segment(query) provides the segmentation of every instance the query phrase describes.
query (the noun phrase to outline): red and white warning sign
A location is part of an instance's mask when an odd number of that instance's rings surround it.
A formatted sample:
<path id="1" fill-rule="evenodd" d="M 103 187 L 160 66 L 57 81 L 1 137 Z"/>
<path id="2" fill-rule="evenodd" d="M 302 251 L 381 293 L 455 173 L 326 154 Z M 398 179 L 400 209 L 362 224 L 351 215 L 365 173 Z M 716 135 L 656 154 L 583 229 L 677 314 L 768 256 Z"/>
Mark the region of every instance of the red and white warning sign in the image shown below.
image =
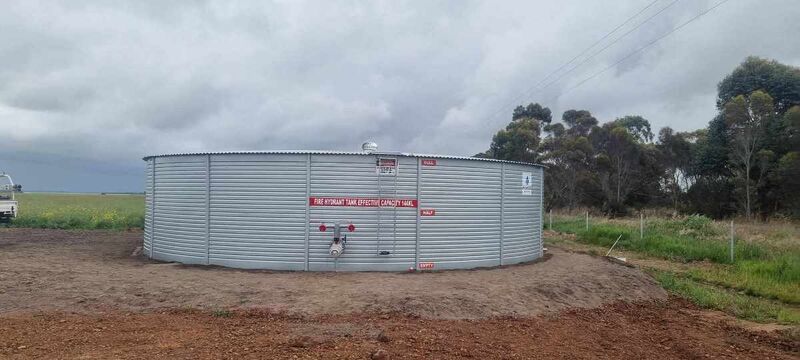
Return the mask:
<path id="1" fill-rule="evenodd" d="M 437 164 L 437 160 L 435 159 L 423 159 L 422 158 L 421 163 L 423 166 L 436 166 Z"/>
<path id="2" fill-rule="evenodd" d="M 397 173 L 397 158 L 378 158 L 376 164 L 376 173 L 380 176 L 395 176 Z"/>
<path id="3" fill-rule="evenodd" d="M 423 216 L 435 216 L 436 214 L 436 210 L 434 209 L 420 209 L 420 215 Z"/>
<path id="4" fill-rule="evenodd" d="M 367 198 L 351 197 L 309 197 L 309 206 L 332 206 L 355 207 L 396 207 L 417 208 L 417 199 L 411 199 Z"/>

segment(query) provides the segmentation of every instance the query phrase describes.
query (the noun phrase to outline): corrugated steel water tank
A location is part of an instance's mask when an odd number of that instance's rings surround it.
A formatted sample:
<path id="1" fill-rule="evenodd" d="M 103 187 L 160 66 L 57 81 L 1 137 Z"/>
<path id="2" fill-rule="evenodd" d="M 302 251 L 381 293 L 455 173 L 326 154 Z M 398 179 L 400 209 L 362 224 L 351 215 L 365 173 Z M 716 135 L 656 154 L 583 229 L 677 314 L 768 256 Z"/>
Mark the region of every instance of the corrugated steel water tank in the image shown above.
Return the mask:
<path id="1" fill-rule="evenodd" d="M 157 155 L 146 157 L 146 204 L 144 252 L 153 259 L 194 264 L 206 264 L 240 268 L 321 271 L 389 271 L 458 269 L 504 265 L 533 260 L 542 256 L 542 204 L 543 168 L 539 165 L 477 158 L 399 153 L 289 151 Z M 347 236 L 344 249 L 338 257 L 330 254 L 335 224 L 341 224 L 342 234 Z"/>

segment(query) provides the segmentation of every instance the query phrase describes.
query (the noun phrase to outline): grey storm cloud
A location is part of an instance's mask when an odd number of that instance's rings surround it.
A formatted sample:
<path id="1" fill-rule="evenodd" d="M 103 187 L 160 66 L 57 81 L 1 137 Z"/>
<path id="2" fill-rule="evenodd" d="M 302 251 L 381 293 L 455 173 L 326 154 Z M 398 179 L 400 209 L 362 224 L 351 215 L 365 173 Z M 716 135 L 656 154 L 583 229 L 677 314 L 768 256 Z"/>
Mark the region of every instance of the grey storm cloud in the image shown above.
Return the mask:
<path id="1" fill-rule="evenodd" d="M 667 125 L 682 131 L 703 127 L 714 115 L 715 84 L 749 54 L 800 65 L 800 8 L 794 0 L 775 1 L 731 0 L 677 32 L 582 85 L 575 85 L 720 1 L 659 0 L 617 33 L 622 33 L 664 7 L 664 11 L 561 79 L 540 90 L 533 85 L 653 0 L 634 1 L 327 1 L 43 2 L 8 2 L 0 14 L 0 118 L 3 133 L 0 143 L 0 170 L 9 167 L 36 189 L 89 189 L 106 178 L 84 175 L 118 171 L 120 189 L 141 191 L 139 171 L 142 155 L 167 152 L 273 149 L 318 149 L 355 150 L 363 139 L 373 139 L 387 150 L 470 155 L 486 149 L 493 133 L 509 121 L 514 105 L 537 101 L 552 108 L 556 117 L 569 108 L 589 109 L 603 122 L 628 114 L 643 115 L 657 128 Z M 59 184 L 37 175 L 48 170 L 48 158 L 66 173 L 81 173 L 81 186 Z"/>

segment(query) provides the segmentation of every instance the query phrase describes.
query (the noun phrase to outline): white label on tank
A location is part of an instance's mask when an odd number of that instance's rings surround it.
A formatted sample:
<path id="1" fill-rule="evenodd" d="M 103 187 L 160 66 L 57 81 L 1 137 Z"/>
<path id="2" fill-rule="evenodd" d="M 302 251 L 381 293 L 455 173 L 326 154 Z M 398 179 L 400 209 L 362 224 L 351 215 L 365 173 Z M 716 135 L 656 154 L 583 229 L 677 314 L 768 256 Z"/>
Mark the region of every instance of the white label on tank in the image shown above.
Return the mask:
<path id="1" fill-rule="evenodd" d="M 531 172 L 523 172 L 522 175 L 522 195 L 532 195 L 532 185 L 533 181 Z"/>

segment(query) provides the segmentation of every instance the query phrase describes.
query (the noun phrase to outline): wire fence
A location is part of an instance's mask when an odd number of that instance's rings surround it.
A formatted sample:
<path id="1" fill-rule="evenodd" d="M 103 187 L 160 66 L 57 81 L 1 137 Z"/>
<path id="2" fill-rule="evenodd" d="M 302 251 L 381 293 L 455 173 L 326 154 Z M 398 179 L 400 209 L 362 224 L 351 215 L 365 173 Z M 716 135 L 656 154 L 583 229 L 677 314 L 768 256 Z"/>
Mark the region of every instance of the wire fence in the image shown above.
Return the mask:
<path id="1" fill-rule="evenodd" d="M 736 224 L 733 219 L 725 223 L 719 222 L 697 215 L 678 218 L 655 217 L 651 218 L 642 213 L 637 216 L 618 219 L 611 219 L 596 215 L 587 210 L 562 213 L 555 213 L 551 210 L 545 214 L 544 225 L 545 229 L 552 231 L 575 234 L 592 242 L 602 245 L 615 238 L 624 240 L 628 248 L 645 248 L 645 246 L 634 242 L 647 242 L 649 247 L 667 246 L 669 242 L 700 242 L 707 243 L 709 239 L 716 243 L 714 247 L 717 253 L 723 251 L 726 262 L 734 263 L 736 259 L 737 239 Z M 727 244 L 725 248 L 718 247 L 720 240 L 724 240 Z M 718 260 L 723 260 L 721 254 L 713 256 Z M 699 245 L 693 244 L 694 248 Z"/>

